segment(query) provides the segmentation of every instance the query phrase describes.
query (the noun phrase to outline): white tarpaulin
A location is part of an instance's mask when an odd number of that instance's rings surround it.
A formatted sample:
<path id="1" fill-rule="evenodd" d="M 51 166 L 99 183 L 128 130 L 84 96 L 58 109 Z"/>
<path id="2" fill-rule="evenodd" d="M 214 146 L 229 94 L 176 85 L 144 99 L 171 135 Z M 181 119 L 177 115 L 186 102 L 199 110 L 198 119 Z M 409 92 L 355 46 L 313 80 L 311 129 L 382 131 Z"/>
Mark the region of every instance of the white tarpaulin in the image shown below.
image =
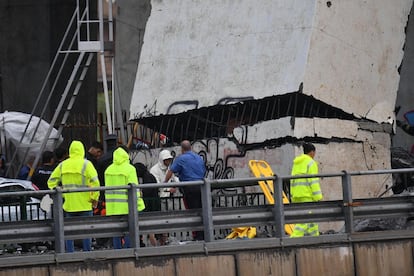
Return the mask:
<path id="1" fill-rule="evenodd" d="M 19 158 L 23 158 L 27 149 L 29 149 L 27 156 L 34 156 L 39 153 L 42 143 L 46 137 L 50 124 L 43 120 L 39 121 L 39 117 L 33 116 L 30 121 L 30 114 L 18 112 L 5 112 L 0 114 L 0 127 L 2 142 L 2 150 L 4 150 L 5 143 L 10 144 L 10 143 L 19 148 L 18 154 Z M 53 150 L 55 141 L 57 141 L 56 145 L 59 145 L 63 140 L 62 136 L 58 136 L 58 132 L 54 127 L 51 132 L 45 148 L 45 150 Z M 23 139 L 22 137 L 26 128 L 27 127 L 27 129 Z M 27 126 L 29 119 L 30 123 L 28 127 Z"/>

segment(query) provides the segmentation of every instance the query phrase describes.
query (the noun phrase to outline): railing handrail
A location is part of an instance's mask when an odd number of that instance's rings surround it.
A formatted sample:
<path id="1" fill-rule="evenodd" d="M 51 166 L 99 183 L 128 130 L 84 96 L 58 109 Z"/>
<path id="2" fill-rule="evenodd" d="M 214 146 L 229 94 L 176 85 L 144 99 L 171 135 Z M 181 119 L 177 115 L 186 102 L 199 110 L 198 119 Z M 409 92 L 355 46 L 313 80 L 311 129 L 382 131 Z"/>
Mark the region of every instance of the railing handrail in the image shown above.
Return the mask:
<path id="1" fill-rule="evenodd" d="M 366 175 L 404 173 L 414 172 L 414 168 L 403 169 L 350 172 L 343 171 L 339 173 L 292 176 L 279 176 L 256 178 L 230 179 L 216 180 L 205 179 L 201 181 L 143 184 L 137 185 L 133 184 L 107 187 L 83 188 L 66 190 L 59 187 L 50 191 L 33 191 L 0 193 L 0 196 L 51 194 L 54 200 L 53 213 L 53 220 L 48 220 L 49 226 L 46 231 L 53 231 L 56 253 L 64 253 L 64 247 L 65 233 L 69 238 L 78 237 L 88 237 L 95 230 L 101 219 L 90 220 L 91 225 L 83 223 L 77 226 L 77 233 L 71 232 L 73 225 L 80 222 L 76 219 L 63 219 L 63 211 L 62 206 L 64 193 L 124 189 L 128 190 L 130 212 L 127 216 L 127 231 L 131 237 L 132 248 L 139 248 L 140 225 L 149 231 L 156 232 L 160 229 L 164 231 L 166 225 L 172 227 L 172 222 L 175 221 L 177 229 L 204 229 L 206 243 L 214 241 L 213 230 L 219 227 L 232 225 L 236 226 L 266 223 L 274 225 L 277 239 L 285 239 L 284 228 L 285 222 L 295 222 L 313 220 L 318 221 L 345 220 L 345 233 L 352 236 L 354 232 L 354 218 L 360 218 L 386 215 L 393 216 L 412 216 L 414 207 L 414 195 L 391 200 L 387 199 L 373 199 L 365 200 L 352 198 L 352 184 L 351 177 L 357 175 Z M 174 217 L 174 211 L 166 220 L 162 220 L 162 213 L 154 214 L 151 219 L 142 214 L 142 225 L 138 215 L 136 198 L 138 189 L 142 189 L 158 187 L 181 187 L 185 186 L 200 186 L 202 203 L 202 210 L 190 210 L 183 214 L 192 216 L 191 223 L 180 216 Z M 227 217 L 212 207 L 211 196 L 211 187 L 230 184 L 240 186 L 257 182 L 264 180 L 272 180 L 274 191 L 274 205 L 263 206 L 255 213 L 240 213 L 240 209 L 229 207 Z M 318 203 L 308 203 L 284 205 L 282 201 L 282 193 L 283 179 L 308 178 L 311 177 L 341 177 L 343 198 L 342 200 L 331 202 L 325 201 Z M 38 226 L 38 222 L 30 224 L 25 221 L 8 224 L 10 226 L 23 224 L 27 227 L 32 226 Z M 386 202 L 392 202 L 387 207 L 387 212 L 382 212 Z M 152 221 L 153 228 L 145 226 L 145 222 Z M 10 235 L 18 233 L 18 229 L 10 229 Z M 4 230 L 3 237 L 7 237 L 8 229 Z M 108 218 L 102 218 L 103 223 L 105 223 Z M 316 211 L 309 214 L 309 209 Z M 361 205 L 361 201 L 366 203 Z M 97 225 L 92 224 L 97 221 Z"/>
<path id="2" fill-rule="evenodd" d="M 341 177 L 346 175 L 353 176 L 378 175 L 379 174 L 394 174 L 414 172 L 414 168 L 407 168 L 403 169 L 374 170 L 368 171 L 350 171 L 352 172 L 343 171 L 336 173 L 305 174 L 303 175 L 276 175 L 268 177 L 257 177 L 225 179 L 214 179 L 208 180 L 213 188 L 239 187 L 257 185 L 257 181 L 262 181 L 279 179 L 286 180 L 301 178 L 313 178 L 318 177 L 322 178 Z M 175 182 L 159 183 L 141 183 L 137 185 L 139 189 L 159 188 L 170 187 L 201 186 L 206 183 L 203 179 L 198 181 Z M 83 192 L 92 191 L 101 191 L 123 189 L 130 189 L 131 185 L 121 185 L 117 186 L 103 186 L 86 188 L 68 189 L 61 189 L 61 193 Z M 55 194 L 57 190 L 40 190 L 36 191 L 28 191 L 8 192 L 0 193 L 0 197 L 15 196 Z"/>

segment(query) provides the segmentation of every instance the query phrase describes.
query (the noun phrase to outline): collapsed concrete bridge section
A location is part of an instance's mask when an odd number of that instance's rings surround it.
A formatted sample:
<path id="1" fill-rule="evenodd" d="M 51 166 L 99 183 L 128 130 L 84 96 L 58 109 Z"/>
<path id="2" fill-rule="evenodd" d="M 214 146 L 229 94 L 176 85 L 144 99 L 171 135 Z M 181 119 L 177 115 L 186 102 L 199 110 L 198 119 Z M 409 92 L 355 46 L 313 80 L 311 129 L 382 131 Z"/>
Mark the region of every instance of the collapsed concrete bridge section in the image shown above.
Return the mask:
<path id="1" fill-rule="evenodd" d="M 400 77 L 398 70 L 402 62 L 406 37 L 405 29 L 413 0 L 297 1 L 286 0 L 280 1 L 260 0 L 255 1 L 149 1 L 140 5 L 145 23 L 145 33 L 141 38 L 141 49 L 130 106 L 131 119 L 139 123 L 142 130 L 134 135 L 156 149 L 136 153 L 135 160 L 150 166 L 156 162 L 160 144 L 153 142 L 161 132 L 170 139 L 166 146 L 176 154 L 180 153 L 178 143 L 183 139 L 191 139 L 195 151 L 203 155 L 211 178 L 246 177 L 250 175 L 247 164 L 250 159 L 265 159 L 279 175 L 290 173 L 292 158 L 301 152 L 299 145 L 303 140 L 315 143 L 321 171 L 387 169 L 391 167 L 390 152 L 395 117 L 394 113 Z M 375 176 L 368 181 L 354 183 L 354 197 L 374 197 L 383 193 L 393 183 L 389 177 Z M 337 199 L 340 184 L 323 179 L 322 188 L 326 199 Z"/>

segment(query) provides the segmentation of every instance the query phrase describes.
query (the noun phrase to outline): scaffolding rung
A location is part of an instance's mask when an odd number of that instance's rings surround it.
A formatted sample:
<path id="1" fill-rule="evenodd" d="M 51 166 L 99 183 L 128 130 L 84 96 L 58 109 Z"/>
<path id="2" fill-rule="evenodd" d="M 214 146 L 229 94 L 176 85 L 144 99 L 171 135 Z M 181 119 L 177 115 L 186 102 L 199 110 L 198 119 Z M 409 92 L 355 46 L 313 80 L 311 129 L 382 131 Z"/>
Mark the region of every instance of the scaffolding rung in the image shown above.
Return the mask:
<path id="1" fill-rule="evenodd" d="M 78 49 L 81 51 L 94 52 L 101 51 L 103 47 L 100 41 L 79 41 L 78 44 Z"/>
<path id="2" fill-rule="evenodd" d="M 98 1 L 98 10 L 99 18 L 94 17 L 89 19 L 90 14 L 89 5 L 89 0 L 82 0 L 86 5 L 81 4 L 77 0 L 77 6 L 68 25 L 64 35 L 42 88 L 32 113 L 38 108 L 42 93 L 46 91 L 47 84 L 52 83 L 49 96 L 53 94 L 56 89 L 58 81 L 64 81 L 62 72 L 64 67 L 72 63 L 72 59 L 66 59 L 72 54 L 78 54 L 76 63 L 73 68 L 52 118 L 49 125 L 48 131 L 40 146 L 39 153 L 45 149 L 46 144 L 54 125 L 59 125 L 58 133 L 58 137 L 48 140 L 58 141 L 65 125 L 79 92 L 80 88 L 83 84 L 86 74 L 93 59 L 96 53 L 102 53 L 105 51 L 113 51 L 114 47 L 114 41 L 105 41 L 103 25 L 104 21 L 103 16 L 103 6 L 101 0 Z M 36 166 L 41 156 L 37 155 L 33 165 Z M 17 149 L 10 161 L 13 162 L 17 157 Z M 113 30 L 111 25 L 109 31 L 109 37 L 113 37 Z M 55 71 L 57 72 L 55 81 L 51 81 L 52 76 Z M 18 148 L 27 147 L 20 141 Z M 19 166 L 16 171 L 17 171 L 23 166 L 23 162 L 20 162 Z M 21 139 L 28 133 L 26 128 Z M 86 63 L 83 56 L 88 56 Z M 112 17 L 107 21 L 113 23 Z M 98 37 L 95 37 L 95 32 L 99 33 Z M 26 157 L 28 153 L 27 149 L 24 153 Z M 62 121 L 57 123 L 58 118 Z M 41 116 L 45 113 L 44 109 Z M 112 16 L 111 10 L 109 16 Z M 46 102 L 45 106 L 49 105 Z M 92 29 L 90 25 L 94 26 Z M 69 97 L 69 104 L 67 101 Z"/>
<path id="3" fill-rule="evenodd" d="M 82 23 L 99 23 L 99 20 L 80 20 L 77 22 Z"/>
<path id="4" fill-rule="evenodd" d="M 62 50 L 58 52 L 61 54 L 68 53 L 78 53 L 82 52 L 79 50 Z"/>

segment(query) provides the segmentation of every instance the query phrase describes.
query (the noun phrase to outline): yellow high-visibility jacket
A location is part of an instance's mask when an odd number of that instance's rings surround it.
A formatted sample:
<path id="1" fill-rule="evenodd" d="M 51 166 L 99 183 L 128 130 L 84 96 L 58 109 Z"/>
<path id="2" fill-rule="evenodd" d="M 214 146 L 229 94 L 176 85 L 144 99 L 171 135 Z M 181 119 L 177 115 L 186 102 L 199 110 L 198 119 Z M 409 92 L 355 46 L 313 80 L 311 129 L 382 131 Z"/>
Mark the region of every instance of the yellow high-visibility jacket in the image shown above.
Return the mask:
<path id="1" fill-rule="evenodd" d="M 61 162 L 53 171 L 48 181 L 48 186 L 50 190 L 61 184 L 63 189 L 72 189 L 92 187 L 99 187 L 99 181 L 96 169 L 91 162 L 84 158 L 85 152 L 82 142 L 74 140 L 71 144 L 69 150 L 69 158 Z M 99 191 L 93 192 L 86 192 L 64 193 L 63 196 L 64 200 L 63 209 L 67 212 L 92 211 L 92 201 L 97 201 L 99 197 Z"/>
<path id="2" fill-rule="evenodd" d="M 113 156 L 113 163 L 106 169 L 104 174 L 105 178 L 105 186 L 118 186 L 132 184 L 138 184 L 138 181 L 135 167 L 130 164 L 128 153 L 122 148 L 119 148 L 114 151 Z M 128 214 L 128 191 L 125 189 L 120 189 L 118 190 L 106 190 L 105 194 L 106 202 L 106 215 L 119 215 Z M 137 196 L 138 202 L 137 200 L 138 211 L 141 211 L 145 209 L 145 205 L 143 200 L 138 191 Z"/>
<path id="3" fill-rule="evenodd" d="M 291 179 L 290 190 L 292 202 L 310 202 L 322 200 L 323 196 L 320 187 L 319 178 L 300 178 L 296 179 Z M 296 157 L 293 162 L 292 172 L 291 175 L 305 175 L 318 174 L 318 164 L 313 158 L 306 154 L 301 155 Z"/>

